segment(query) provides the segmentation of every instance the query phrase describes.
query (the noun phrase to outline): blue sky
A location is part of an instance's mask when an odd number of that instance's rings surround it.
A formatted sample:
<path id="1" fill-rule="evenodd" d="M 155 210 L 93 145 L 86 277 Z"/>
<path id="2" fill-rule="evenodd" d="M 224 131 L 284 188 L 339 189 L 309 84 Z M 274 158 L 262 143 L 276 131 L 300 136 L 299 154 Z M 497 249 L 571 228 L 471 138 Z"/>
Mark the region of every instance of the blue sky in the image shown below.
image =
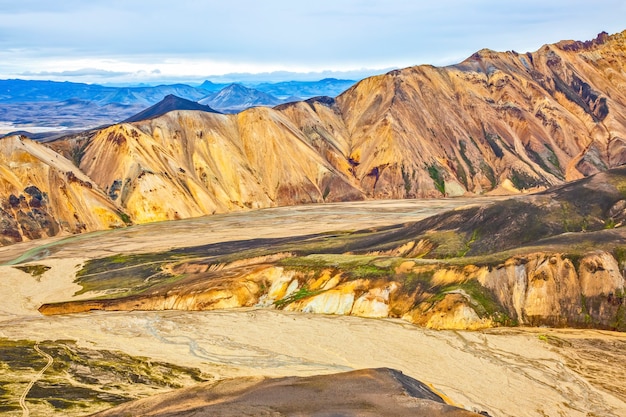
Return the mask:
<path id="1" fill-rule="evenodd" d="M 0 78 L 52 79 L 81 82 L 122 83 L 194 82 L 234 73 L 222 80 L 245 79 L 248 73 L 258 74 L 251 78 L 274 80 L 282 78 L 317 79 L 327 76 L 357 78 L 395 68 L 421 64 L 444 65 L 457 63 L 481 48 L 524 52 L 537 50 L 543 43 L 553 43 L 563 39 L 589 40 L 602 31 L 613 33 L 626 30 L 626 1 L 534 0 L 518 1 L 462 0 L 316 0 L 311 2 L 267 0 L 228 0 L 212 1 L 190 0 L 64 0 L 59 2 L 47 0 L 0 0 Z"/>

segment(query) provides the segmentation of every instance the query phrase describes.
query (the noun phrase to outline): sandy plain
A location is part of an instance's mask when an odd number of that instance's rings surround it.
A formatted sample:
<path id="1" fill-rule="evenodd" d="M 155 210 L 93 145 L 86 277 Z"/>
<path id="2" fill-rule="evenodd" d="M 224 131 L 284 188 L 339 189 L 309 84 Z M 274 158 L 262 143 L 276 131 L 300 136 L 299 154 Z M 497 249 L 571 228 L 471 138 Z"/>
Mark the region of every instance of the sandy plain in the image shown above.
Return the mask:
<path id="1" fill-rule="evenodd" d="M 480 202 L 485 200 L 449 199 L 426 201 L 382 201 L 279 208 L 132 227 L 124 229 L 24 243 L 0 249 L 0 258 L 5 264 L 0 267 L 0 337 L 9 340 L 72 340 L 89 349 L 115 351 L 196 368 L 215 379 L 253 375 L 276 376 L 323 374 L 372 367 L 391 367 L 430 385 L 456 405 L 497 416 L 626 416 L 626 337 L 620 333 L 584 330 L 511 328 L 474 332 L 428 330 L 397 320 L 302 314 L 263 309 L 253 309 L 201 312 L 105 312 L 45 317 L 36 312 L 40 303 L 70 299 L 80 287 L 73 282 L 75 272 L 84 260 L 119 253 L 141 253 L 202 244 L 270 237 L 279 237 L 381 226 L 417 220 L 440 211 Z M 50 268 L 37 277 L 16 268 L 33 262 Z"/>

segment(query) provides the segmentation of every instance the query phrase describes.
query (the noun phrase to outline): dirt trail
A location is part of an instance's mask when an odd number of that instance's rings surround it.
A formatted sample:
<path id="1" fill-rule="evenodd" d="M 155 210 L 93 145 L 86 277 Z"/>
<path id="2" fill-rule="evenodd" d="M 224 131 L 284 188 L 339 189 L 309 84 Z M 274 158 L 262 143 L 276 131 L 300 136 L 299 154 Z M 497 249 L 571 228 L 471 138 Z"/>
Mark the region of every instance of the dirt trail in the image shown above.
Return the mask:
<path id="1" fill-rule="evenodd" d="M 43 375 L 47 370 L 53 363 L 53 357 L 43 351 L 39 347 L 39 342 L 33 347 L 39 354 L 47 359 L 47 363 L 33 378 L 29 383 L 21 395 L 19 400 L 19 404 L 23 411 L 23 417 L 30 417 L 30 412 L 25 401 L 28 394 L 34 385 Z"/>

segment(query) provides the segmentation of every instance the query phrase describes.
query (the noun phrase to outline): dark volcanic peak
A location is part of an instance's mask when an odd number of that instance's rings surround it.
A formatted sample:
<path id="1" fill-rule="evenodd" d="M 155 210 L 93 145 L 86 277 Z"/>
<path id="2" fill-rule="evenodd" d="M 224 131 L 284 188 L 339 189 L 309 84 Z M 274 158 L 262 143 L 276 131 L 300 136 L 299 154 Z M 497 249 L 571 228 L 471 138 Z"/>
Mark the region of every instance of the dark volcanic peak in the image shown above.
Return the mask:
<path id="1" fill-rule="evenodd" d="M 171 94 L 168 94 L 162 101 L 127 119 L 123 122 L 133 122 L 155 118 L 172 111 L 179 110 L 191 110 L 215 113 L 220 113 L 209 106 L 181 98 Z"/>

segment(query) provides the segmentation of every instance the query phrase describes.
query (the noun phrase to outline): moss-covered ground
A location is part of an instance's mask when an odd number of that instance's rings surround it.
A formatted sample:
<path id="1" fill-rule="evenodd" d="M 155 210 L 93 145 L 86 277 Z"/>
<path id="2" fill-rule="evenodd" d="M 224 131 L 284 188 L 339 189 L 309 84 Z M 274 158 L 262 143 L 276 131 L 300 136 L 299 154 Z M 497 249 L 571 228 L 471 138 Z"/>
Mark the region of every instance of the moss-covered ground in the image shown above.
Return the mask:
<path id="1" fill-rule="evenodd" d="M 119 352 L 89 349 L 78 346 L 74 341 L 63 340 L 39 342 L 38 347 L 53 358 L 52 365 L 33 386 L 26 397 L 26 404 L 33 415 L 59 414 L 70 416 L 85 415 L 129 400 L 180 387 L 187 386 L 194 382 L 205 381 L 209 378 L 198 370 L 162 362 L 156 362 L 143 357 L 135 357 Z M 28 384 L 46 364 L 47 360 L 34 349 L 36 342 L 27 340 L 10 340 L 0 338 L 0 414 L 5 415 L 14 414 L 21 415 L 19 399 Z"/>

